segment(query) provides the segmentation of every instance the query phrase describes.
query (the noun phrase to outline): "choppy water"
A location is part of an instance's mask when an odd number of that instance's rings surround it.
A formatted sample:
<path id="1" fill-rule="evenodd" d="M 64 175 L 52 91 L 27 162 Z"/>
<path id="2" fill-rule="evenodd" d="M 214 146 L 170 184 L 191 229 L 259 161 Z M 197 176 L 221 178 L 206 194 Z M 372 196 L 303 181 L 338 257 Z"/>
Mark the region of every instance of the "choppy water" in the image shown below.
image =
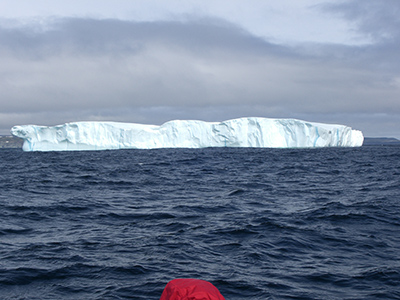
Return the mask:
<path id="1" fill-rule="evenodd" d="M 400 299 L 400 147 L 369 146 L 358 148 L 292 149 L 175 149 L 84 152 L 26 153 L 19 150 L 0 150 L 0 299 L 158 299 L 168 281 L 175 278 L 189 277 L 211 281 L 227 299 Z"/>

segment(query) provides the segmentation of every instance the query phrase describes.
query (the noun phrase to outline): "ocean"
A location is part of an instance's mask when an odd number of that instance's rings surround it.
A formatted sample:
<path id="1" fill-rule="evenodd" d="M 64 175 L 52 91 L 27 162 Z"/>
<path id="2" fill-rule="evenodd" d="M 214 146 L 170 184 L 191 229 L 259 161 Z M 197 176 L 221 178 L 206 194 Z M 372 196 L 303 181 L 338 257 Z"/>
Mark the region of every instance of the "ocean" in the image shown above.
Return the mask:
<path id="1" fill-rule="evenodd" d="M 282 149 L 226 148 L 133 150 L 66 152 L 23 152 L 19 149 L 0 149 L 0 299 L 147 299 L 159 299 L 167 281 L 177 278 L 194 278 L 206 280 L 215 285 L 226 299 L 400 299 L 400 146 L 365 146 L 358 148 Z"/>

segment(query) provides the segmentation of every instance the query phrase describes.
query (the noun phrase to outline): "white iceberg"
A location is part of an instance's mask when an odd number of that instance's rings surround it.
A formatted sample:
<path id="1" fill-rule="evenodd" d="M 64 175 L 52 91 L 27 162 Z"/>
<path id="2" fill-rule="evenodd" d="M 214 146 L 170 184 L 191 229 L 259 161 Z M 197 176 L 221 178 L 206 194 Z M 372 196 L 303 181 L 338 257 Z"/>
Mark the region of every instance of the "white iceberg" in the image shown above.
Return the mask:
<path id="1" fill-rule="evenodd" d="M 130 123 L 108 122 L 76 122 L 53 126 L 22 125 L 13 127 L 10 131 L 13 135 L 24 139 L 23 151 L 68 151 L 91 150 L 122 149 L 184 148 L 227 147 L 295 148 L 330 147 L 355 147 L 362 146 L 364 138 L 362 132 L 343 125 L 315 123 L 292 119 L 254 118 L 242 118 L 218 122 L 209 122 L 189 120 L 176 120 L 167 122 L 159 126 Z"/>

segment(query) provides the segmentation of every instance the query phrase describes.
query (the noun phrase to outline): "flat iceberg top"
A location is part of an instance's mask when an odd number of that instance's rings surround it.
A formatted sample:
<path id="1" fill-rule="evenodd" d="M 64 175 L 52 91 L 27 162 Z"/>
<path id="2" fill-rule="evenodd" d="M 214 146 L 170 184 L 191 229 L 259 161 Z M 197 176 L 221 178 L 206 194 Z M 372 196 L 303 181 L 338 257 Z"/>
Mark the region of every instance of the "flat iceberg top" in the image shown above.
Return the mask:
<path id="1" fill-rule="evenodd" d="M 362 146 L 364 138 L 362 132 L 343 125 L 339 125 L 308 122 L 294 119 L 275 119 L 250 117 L 229 120 L 221 122 L 209 122 L 190 120 L 176 120 L 167 122 L 159 126 L 130 123 L 108 122 L 75 122 L 54 126 L 47 126 L 27 125 L 15 126 L 10 130 L 13 135 L 24 139 L 23 151 L 69 151 L 119 149 L 187 148 L 222 147 L 253 147 L 276 148 L 346 147 L 357 147 Z"/>

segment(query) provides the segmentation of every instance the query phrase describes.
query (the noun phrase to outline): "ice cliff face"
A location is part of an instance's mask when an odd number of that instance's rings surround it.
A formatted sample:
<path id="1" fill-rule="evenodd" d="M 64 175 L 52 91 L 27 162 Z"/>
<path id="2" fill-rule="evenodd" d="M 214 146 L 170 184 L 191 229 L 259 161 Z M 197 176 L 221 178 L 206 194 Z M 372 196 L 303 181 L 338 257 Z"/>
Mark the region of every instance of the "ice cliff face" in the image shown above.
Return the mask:
<path id="1" fill-rule="evenodd" d="M 362 132 L 343 125 L 337 125 L 307 122 L 293 119 L 242 118 L 219 122 L 208 122 L 188 120 L 178 120 L 167 122 L 160 126 L 129 123 L 107 122 L 75 122 L 51 127 L 31 125 L 14 126 L 11 130 L 11 134 L 24 139 L 23 151 L 61 151 L 118 149 L 134 148 L 141 149 L 164 148 L 193 148 L 216 147 L 266 147 L 270 148 L 349 147 L 361 146 L 364 138 Z"/>

